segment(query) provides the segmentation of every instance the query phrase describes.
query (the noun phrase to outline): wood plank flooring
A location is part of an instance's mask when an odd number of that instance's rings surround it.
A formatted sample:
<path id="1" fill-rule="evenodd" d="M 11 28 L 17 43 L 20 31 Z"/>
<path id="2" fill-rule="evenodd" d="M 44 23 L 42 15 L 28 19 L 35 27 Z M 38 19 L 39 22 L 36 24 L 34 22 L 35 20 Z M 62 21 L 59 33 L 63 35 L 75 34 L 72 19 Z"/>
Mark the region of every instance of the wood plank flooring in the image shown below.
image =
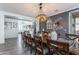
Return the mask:
<path id="1" fill-rule="evenodd" d="M 23 47 L 22 44 L 21 35 L 17 35 L 19 36 L 16 38 L 5 39 L 5 44 L 0 44 L 0 55 L 31 55 L 29 49 Z"/>

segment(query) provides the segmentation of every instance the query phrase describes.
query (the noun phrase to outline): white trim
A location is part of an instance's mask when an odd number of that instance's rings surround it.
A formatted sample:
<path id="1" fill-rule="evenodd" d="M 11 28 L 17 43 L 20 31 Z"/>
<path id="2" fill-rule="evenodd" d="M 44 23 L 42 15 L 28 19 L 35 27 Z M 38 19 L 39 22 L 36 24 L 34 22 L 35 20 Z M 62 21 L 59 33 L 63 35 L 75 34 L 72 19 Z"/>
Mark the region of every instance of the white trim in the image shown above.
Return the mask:
<path id="1" fill-rule="evenodd" d="M 71 16 L 71 12 L 69 12 L 69 22 L 68 20 L 69 26 L 69 30 L 68 28 L 69 31 L 68 31 L 70 35 L 70 25 Z"/>
<path id="2" fill-rule="evenodd" d="M 79 8 L 78 10 L 71 11 L 70 13 L 79 12 Z"/>
<path id="3" fill-rule="evenodd" d="M 2 14 L 7 15 L 14 16 L 18 18 L 19 19 L 25 19 L 27 22 L 27 19 L 31 21 L 35 20 L 34 19 L 34 18 L 27 16 L 22 15 L 13 13 L 8 12 L 4 11 L 0 11 Z"/>

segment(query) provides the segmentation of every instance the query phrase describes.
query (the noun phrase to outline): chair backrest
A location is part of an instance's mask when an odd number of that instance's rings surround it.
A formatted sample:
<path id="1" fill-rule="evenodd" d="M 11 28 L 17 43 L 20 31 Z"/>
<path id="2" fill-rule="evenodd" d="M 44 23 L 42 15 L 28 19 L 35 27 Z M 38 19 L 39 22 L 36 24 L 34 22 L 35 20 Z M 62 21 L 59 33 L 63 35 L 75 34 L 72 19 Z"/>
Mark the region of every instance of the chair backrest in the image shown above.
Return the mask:
<path id="1" fill-rule="evenodd" d="M 27 39 L 27 36 L 23 33 L 21 33 L 21 36 L 23 41 Z"/>
<path id="2" fill-rule="evenodd" d="M 63 51 L 69 52 L 69 43 L 57 41 L 51 40 L 51 43 L 55 45 L 59 48 L 62 48 Z"/>
<path id="3" fill-rule="evenodd" d="M 43 45 L 42 38 L 41 37 L 37 37 L 37 39 L 35 39 L 35 46 L 41 49 L 42 51 L 43 49 Z"/>

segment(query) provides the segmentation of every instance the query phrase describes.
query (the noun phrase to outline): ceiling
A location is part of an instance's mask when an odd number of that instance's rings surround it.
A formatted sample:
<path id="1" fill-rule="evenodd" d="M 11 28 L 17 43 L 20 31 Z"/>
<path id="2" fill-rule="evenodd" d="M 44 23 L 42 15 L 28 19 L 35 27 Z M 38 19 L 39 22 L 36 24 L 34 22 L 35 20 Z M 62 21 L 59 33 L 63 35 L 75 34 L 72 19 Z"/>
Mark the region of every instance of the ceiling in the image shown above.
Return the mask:
<path id="1" fill-rule="evenodd" d="M 38 13 L 39 9 L 38 3 L 0 3 L 0 9 L 1 11 L 5 11 L 13 13 L 20 14 L 27 16 L 35 17 Z M 47 16 L 51 16 L 58 13 L 68 10 L 73 9 L 71 8 L 79 7 L 79 4 L 77 3 L 44 3 L 43 6 L 43 11 Z"/>

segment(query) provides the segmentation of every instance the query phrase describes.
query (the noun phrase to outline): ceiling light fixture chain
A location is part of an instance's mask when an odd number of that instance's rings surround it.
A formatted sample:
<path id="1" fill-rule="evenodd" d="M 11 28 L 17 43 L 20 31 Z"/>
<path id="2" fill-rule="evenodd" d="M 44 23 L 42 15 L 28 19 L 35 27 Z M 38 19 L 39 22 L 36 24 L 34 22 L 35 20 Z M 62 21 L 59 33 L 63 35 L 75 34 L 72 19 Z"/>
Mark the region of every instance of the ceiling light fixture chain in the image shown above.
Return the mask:
<path id="1" fill-rule="evenodd" d="M 42 3 L 38 4 L 40 5 L 40 11 L 42 8 Z"/>

